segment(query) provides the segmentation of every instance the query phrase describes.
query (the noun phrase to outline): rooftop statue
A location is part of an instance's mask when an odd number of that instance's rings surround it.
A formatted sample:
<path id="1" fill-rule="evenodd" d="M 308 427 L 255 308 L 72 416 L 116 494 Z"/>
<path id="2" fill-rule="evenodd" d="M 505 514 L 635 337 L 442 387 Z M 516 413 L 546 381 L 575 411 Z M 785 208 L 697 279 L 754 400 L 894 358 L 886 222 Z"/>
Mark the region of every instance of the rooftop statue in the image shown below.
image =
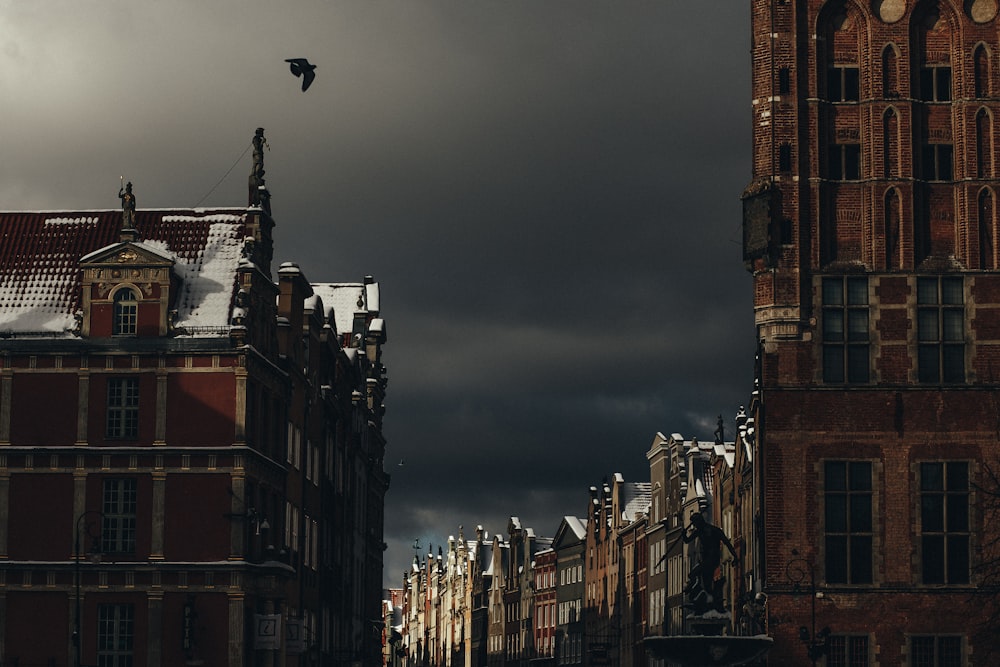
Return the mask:
<path id="1" fill-rule="evenodd" d="M 265 128 L 257 128 L 254 136 L 252 140 L 253 151 L 252 156 L 252 166 L 248 181 L 248 204 L 252 206 L 261 206 L 261 195 L 260 190 L 265 184 L 264 177 L 265 171 L 263 165 L 263 150 L 267 143 L 263 135 Z"/>
<path id="2" fill-rule="evenodd" d="M 132 183 L 129 182 L 120 189 L 118 196 L 122 201 L 123 214 L 122 219 L 122 229 L 135 229 L 136 200 L 132 190 Z"/>

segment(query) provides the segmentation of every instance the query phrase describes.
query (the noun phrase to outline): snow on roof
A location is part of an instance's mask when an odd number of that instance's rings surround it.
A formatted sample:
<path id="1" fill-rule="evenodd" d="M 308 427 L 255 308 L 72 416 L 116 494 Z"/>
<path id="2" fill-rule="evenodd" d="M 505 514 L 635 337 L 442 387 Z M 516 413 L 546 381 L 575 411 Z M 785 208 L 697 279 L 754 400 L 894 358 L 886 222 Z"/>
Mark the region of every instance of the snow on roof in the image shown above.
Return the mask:
<path id="1" fill-rule="evenodd" d="M 373 286 L 360 283 L 312 283 L 313 292 L 322 299 L 325 311 L 324 316 L 329 317 L 332 311 L 338 335 L 350 334 L 353 329 L 354 313 L 359 312 L 367 312 L 374 309 L 369 309 L 366 293 L 372 291 L 365 288 Z M 377 296 L 377 283 L 374 291 Z"/>
<path id="2" fill-rule="evenodd" d="M 623 508 L 622 512 L 623 518 L 627 521 L 633 521 L 641 514 L 648 513 L 648 509 L 651 501 L 651 492 L 652 486 L 650 482 L 634 482 L 632 483 L 626 483 L 623 488 Z"/>
<path id="3" fill-rule="evenodd" d="M 572 516 L 564 516 L 564 520 L 570 530 L 572 530 L 574 534 L 578 539 L 582 539 L 586 537 L 586 522 L 578 517 Z"/>
<path id="4" fill-rule="evenodd" d="M 113 209 L 82 212 L 0 212 L 0 331 L 18 333 L 71 333 L 76 325 L 74 315 L 81 305 L 81 283 L 80 260 L 115 245 L 120 240 L 121 210 Z M 246 209 L 194 209 L 187 211 L 140 210 L 136 212 L 136 225 L 142 238 L 133 245 L 175 262 L 174 270 L 183 282 L 176 304 L 178 313 L 176 325 L 190 329 L 228 326 L 237 269 L 245 235 Z"/>

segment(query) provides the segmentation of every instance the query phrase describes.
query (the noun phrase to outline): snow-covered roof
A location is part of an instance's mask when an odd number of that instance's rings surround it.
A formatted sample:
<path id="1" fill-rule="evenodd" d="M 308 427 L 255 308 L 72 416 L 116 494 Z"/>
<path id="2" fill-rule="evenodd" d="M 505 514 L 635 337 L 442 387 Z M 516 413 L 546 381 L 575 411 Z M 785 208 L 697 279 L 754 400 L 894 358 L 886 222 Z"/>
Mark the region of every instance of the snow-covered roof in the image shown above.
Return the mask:
<path id="1" fill-rule="evenodd" d="M 625 483 L 622 490 L 623 495 L 622 502 L 623 507 L 622 514 L 623 519 L 630 522 L 635 520 L 641 514 L 648 513 L 651 500 L 651 492 L 652 486 L 650 482 L 634 482 L 630 483 Z"/>
<path id="2" fill-rule="evenodd" d="M 77 327 L 74 315 L 81 307 L 81 282 L 80 261 L 120 243 L 121 209 L 67 212 L 0 212 L 0 331 L 21 334 L 69 334 Z M 245 238 L 246 209 L 147 210 L 136 210 L 136 226 L 141 237 L 131 245 L 174 263 L 174 271 L 182 281 L 176 304 L 177 314 L 176 325 L 193 331 L 221 328 L 229 325 L 236 277 Z"/>
<path id="3" fill-rule="evenodd" d="M 322 300 L 325 311 L 324 316 L 329 317 L 332 313 L 338 335 L 350 334 L 353 328 L 354 314 L 358 312 L 371 313 L 378 313 L 378 284 L 348 283 L 313 283 L 312 287 L 315 294 Z M 374 304 L 370 303 L 374 298 Z"/>
<path id="4" fill-rule="evenodd" d="M 567 526 L 577 538 L 583 540 L 586 536 L 586 521 L 574 516 L 566 516 L 562 517 Z"/>

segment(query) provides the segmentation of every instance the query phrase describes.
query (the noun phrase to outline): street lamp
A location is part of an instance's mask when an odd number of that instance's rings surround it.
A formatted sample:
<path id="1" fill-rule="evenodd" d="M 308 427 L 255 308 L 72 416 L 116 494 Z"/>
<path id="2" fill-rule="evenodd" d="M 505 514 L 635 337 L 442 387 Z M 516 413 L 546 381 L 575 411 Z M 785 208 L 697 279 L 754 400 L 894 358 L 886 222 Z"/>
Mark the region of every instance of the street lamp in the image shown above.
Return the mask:
<path id="1" fill-rule="evenodd" d="M 811 605 L 811 627 L 800 626 L 798 632 L 798 638 L 806 646 L 807 654 L 813 665 L 816 665 L 820 657 L 826 655 L 829 649 L 828 640 L 831 631 L 829 627 L 825 626 L 817 633 L 816 628 L 816 601 L 817 595 L 813 563 L 804 558 L 796 557 L 789 561 L 786 566 L 786 575 L 793 584 L 795 593 L 800 591 L 800 585 L 808 573 L 809 581 L 809 590 Z"/>
<path id="2" fill-rule="evenodd" d="M 96 510 L 88 510 L 78 516 L 75 523 L 74 542 L 74 570 L 75 592 L 75 613 L 73 637 L 72 636 L 75 653 L 74 660 L 75 667 L 81 667 L 82 642 L 81 637 L 81 581 L 80 560 L 81 556 L 80 545 L 80 539 L 81 525 L 87 516 L 95 515 L 103 519 L 104 514 Z M 87 536 L 95 538 L 89 553 L 96 562 L 100 559 L 100 547 L 95 536 L 91 535 L 89 524 L 86 528 Z"/>

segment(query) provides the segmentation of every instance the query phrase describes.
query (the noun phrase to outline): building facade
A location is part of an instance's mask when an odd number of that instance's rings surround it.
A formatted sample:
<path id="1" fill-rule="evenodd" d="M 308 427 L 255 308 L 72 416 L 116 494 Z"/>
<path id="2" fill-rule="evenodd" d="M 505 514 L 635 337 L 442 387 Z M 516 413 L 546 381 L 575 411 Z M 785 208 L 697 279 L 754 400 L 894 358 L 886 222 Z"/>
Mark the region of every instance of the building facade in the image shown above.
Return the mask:
<path id="1" fill-rule="evenodd" d="M 989 0 L 804 0 L 752 0 L 753 116 L 753 181 L 744 194 L 744 256 L 753 277 L 754 310 L 760 343 L 757 392 L 753 403 L 755 509 L 749 595 L 766 594 L 768 631 L 775 639 L 771 660 L 792 665 L 823 654 L 828 664 L 867 664 L 878 657 L 896 664 L 994 664 L 998 658 L 992 596 L 983 589 L 997 528 L 985 518 L 984 501 L 997 465 L 997 361 L 1000 348 L 1000 275 L 997 271 L 997 113 L 1000 109 L 997 72 L 1000 43 L 997 3 Z"/>
<path id="2" fill-rule="evenodd" d="M 295 264 L 284 264 L 273 275 L 269 196 L 260 177 L 248 207 L 210 210 L 137 210 L 131 186 L 122 190 L 123 210 L 0 214 L 0 660 L 3 664 L 154 667 L 160 665 L 381 664 L 381 604 L 382 502 L 389 481 L 382 468 L 385 444 L 381 429 L 386 378 L 380 350 L 386 338 L 374 280 L 338 285 L 352 300 L 349 309 L 312 286 Z"/>

